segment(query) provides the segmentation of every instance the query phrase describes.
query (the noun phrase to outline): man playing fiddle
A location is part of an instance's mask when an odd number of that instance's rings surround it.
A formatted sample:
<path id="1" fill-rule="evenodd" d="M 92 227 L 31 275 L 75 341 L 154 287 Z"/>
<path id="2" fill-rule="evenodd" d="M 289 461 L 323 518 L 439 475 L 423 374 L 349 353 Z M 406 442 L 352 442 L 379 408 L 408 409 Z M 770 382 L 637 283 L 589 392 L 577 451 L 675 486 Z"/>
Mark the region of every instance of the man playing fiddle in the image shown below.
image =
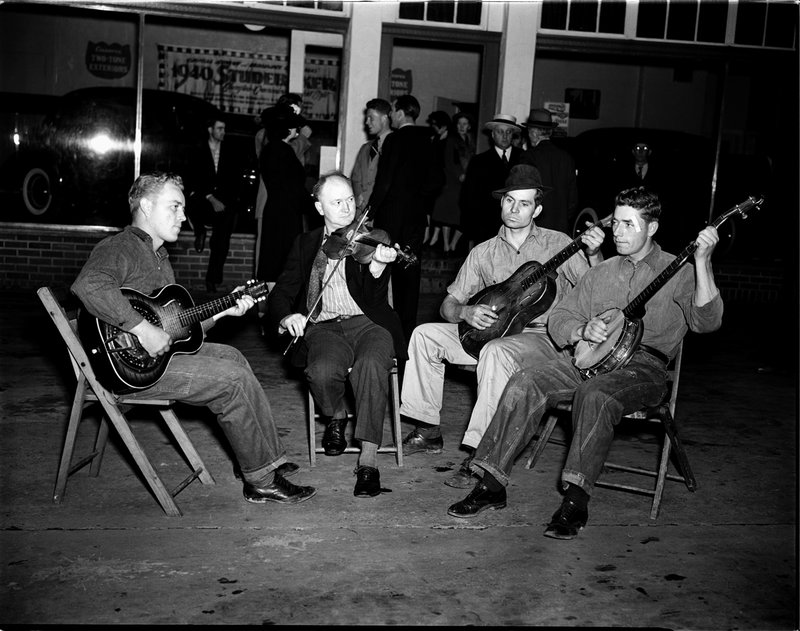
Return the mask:
<path id="1" fill-rule="evenodd" d="M 361 449 L 356 470 L 355 496 L 377 496 L 381 491 L 376 452 L 383 437 L 383 426 L 388 400 L 389 376 L 394 357 L 405 360 L 405 343 L 399 318 L 388 302 L 390 271 L 386 266 L 397 258 L 397 249 L 381 244 L 376 245 L 370 261 L 360 264 L 353 256 L 339 257 L 344 252 L 334 253 L 324 245 L 335 231 L 356 224 L 356 207 L 351 183 L 345 175 L 337 171 L 322 176 L 314 187 L 315 207 L 324 220 L 324 226 L 300 235 L 296 238 L 269 300 L 270 317 L 280 333 L 287 332 L 297 339 L 293 349 L 293 362 L 304 367 L 310 390 L 327 424 L 322 442 L 326 455 L 337 456 L 344 452 L 347 445 L 345 435 L 346 417 L 345 398 L 346 380 L 350 381 L 355 398 L 356 425 L 353 437 L 361 443 Z M 340 240 L 341 231 L 333 239 Z"/>
<path id="2" fill-rule="evenodd" d="M 405 368 L 401 397 L 401 413 L 418 425 L 403 441 L 404 454 L 439 453 L 444 446 L 439 425 L 444 383 L 445 361 L 455 364 L 477 365 L 477 398 L 462 442 L 469 454 L 456 474 L 446 480 L 445 484 L 458 488 L 471 488 L 475 482 L 470 465 L 472 452 L 479 442 L 494 413 L 506 382 L 520 368 L 537 365 L 562 354 L 549 337 L 545 326 L 550 309 L 578 280 L 589 268 L 603 260 L 599 250 L 605 234 L 598 226 L 588 230 L 580 237 L 584 250 L 567 259 L 557 270 L 554 302 L 542 305 L 542 311 L 520 333 L 491 340 L 481 349 L 478 361 L 465 351 L 459 338 L 458 323 L 463 322 L 480 331 L 493 325 L 499 317 L 488 304 L 469 305 L 468 301 L 483 289 L 504 282 L 522 265 L 534 260 L 543 265 L 572 242 L 564 233 L 538 227 L 534 220 L 542 213 L 542 197 L 549 188 L 543 185 L 540 174 L 534 166 L 523 164 L 513 166 L 503 188 L 495 191 L 492 196 L 500 200 L 502 225 L 497 235 L 473 248 L 450 286 L 439 313 L 446 322 L 422 324 L 414 330 L 408 347 L 409 360 Z"/>

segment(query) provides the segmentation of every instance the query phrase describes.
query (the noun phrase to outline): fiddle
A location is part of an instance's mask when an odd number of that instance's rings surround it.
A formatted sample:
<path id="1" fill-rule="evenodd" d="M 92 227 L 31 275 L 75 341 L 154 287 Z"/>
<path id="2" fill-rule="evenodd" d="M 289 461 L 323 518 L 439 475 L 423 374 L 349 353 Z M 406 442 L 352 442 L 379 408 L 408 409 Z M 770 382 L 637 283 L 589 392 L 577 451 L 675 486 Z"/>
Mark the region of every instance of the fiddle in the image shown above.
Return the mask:
<path id="1" fill-rule="evenodd" d="M 322 247 L 323 251 L 330 260 L 339 260 L 351 255 L 358 262 L 362 264 L 369 264 L 378 245 L 385 245 L 394 248 L 397 252 L 398 258 L 406 267 L 417 263 L 418 259 L 408 246 L 402 249 L 397 244 L 392 244 L 390 236 L 385 230 L 372 228 L 366 225 L 362 218 L 355 220 L 349 225 L 338 229 L 329 235 Z"/>

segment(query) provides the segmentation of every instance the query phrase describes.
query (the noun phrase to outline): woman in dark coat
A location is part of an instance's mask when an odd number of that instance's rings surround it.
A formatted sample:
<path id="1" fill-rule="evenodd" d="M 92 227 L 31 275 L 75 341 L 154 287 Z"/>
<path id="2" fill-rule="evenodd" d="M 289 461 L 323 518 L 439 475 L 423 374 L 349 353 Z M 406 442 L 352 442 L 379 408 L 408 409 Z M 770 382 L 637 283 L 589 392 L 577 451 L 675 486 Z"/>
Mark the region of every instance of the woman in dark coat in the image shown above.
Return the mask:
<path id="1" fill-rule="evenodd" d="M 262 229 L 257 278 L 270 282 L 277 280 L 295 237 L 303 231 L 303 216 L 313 212 L 313 201 L 305 187 L 305 170 L 289 143 L 298 133 L 305 123 L 304 119 L 285 106 L 276 106 L 265 111 L 265 132 L 268 141 L 260 154 L 260 172 L 267 190 L 267 199 L 263 213 Z"/>

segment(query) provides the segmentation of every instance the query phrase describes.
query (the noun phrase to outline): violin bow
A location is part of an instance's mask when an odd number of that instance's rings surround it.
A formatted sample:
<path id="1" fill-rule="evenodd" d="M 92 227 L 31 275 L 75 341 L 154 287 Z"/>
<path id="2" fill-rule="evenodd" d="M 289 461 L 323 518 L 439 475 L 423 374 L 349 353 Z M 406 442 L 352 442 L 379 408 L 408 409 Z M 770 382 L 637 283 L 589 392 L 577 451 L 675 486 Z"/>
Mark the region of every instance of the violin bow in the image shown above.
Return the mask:
<path id="1" fill-rule="evenodd" d="M 314 302 L 305 318 L 304 327 L 307 326 L 312 314 L 322 299 L 324 291 L 341 263 L 347 257 L 340 257 L 337 261 L 331 273 L 324 279 L 319 294 Z M 368 206 L 364 211 L 357 225 L 347 243 L 345 249 L 352 247 L 359 230 L 366 221 L 370 207 Z M 294 336 L 283 353 L 284 357 L 300 336 Z"/>

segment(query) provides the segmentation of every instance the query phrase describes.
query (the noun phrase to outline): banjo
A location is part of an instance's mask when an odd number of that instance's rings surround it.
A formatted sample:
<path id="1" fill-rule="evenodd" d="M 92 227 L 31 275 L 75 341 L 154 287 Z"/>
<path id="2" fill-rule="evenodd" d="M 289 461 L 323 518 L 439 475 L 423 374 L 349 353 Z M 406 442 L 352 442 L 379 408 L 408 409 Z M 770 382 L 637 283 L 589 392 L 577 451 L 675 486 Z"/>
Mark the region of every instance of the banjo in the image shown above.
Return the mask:
<path id="1" fill-rule="evenodd" d="M 643 321 L 646 302 L 666 284 L 699 246 L 694 240 L 643 290 L 623 309 L 614 308 L 606 310 L 598 316 L 606 323 L 608 336 L 604 342 L 598 343 L 582 340 L 576 344 L 573 359 L 573 363 L 585 380 L 600 374 L 604 374 L 623 367 L 627 365 L 641 341 L 644 330 Z M 729 218 L 739 213 L 745 219 L 749 210 L 759 207 L 764 201 L 763 197 L 757 199 L 752 196 L 740 204 L 735 206 L 716 219 L 711 225 L 717 228 Z"/>

